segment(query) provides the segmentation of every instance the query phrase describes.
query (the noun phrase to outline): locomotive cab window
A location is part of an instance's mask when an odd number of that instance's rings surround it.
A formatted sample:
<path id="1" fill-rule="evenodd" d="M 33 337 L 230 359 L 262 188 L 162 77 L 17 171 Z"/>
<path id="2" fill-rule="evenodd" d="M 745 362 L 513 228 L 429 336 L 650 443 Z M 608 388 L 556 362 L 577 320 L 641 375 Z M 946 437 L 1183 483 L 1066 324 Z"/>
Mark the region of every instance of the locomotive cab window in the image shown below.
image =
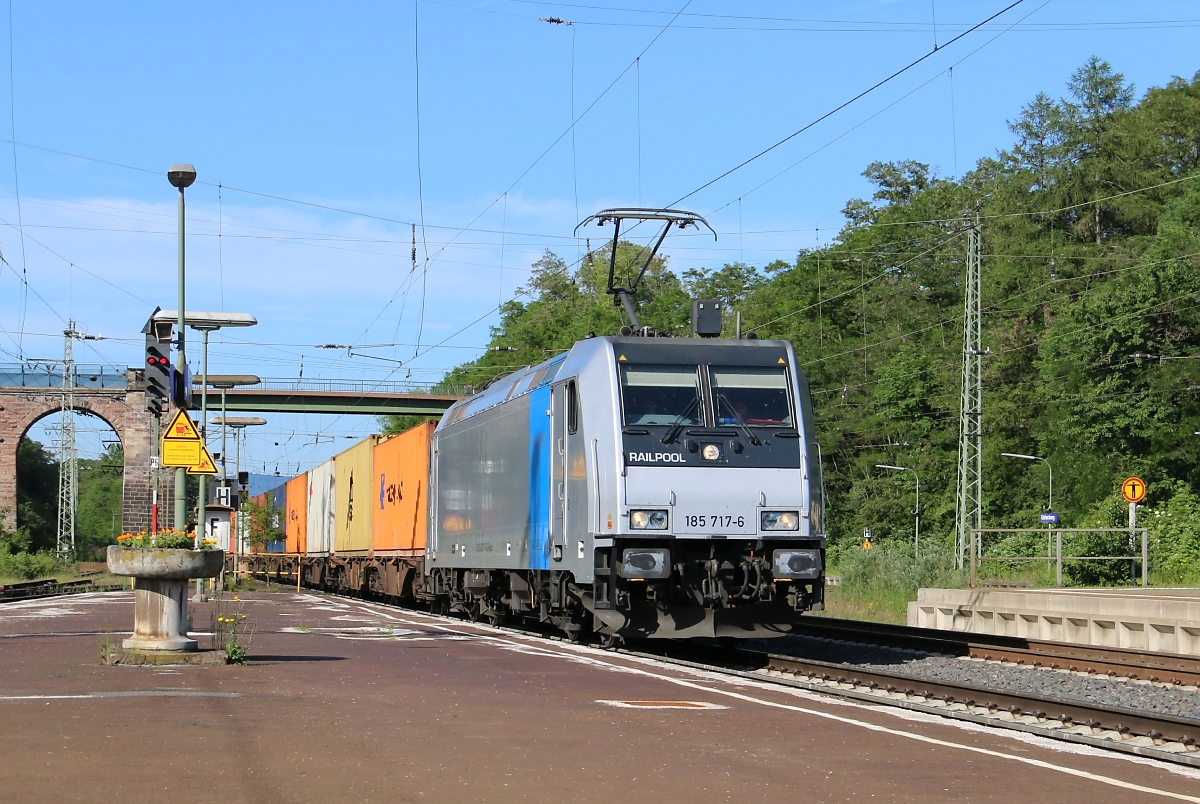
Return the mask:
<path id="1" fill-rule="evenodd" d="M 621 366 L 622 399 L 625 425 L 696 425 L 702 422 L 702 407 L 700 403 L 698 369 L 694 366 Z"/>
<path id="2" fill-rule="evenodd" d="M 787 374 L 785 368 L 727 367 L 711 366 L 710 373 L 717 424 L 730 425 L 741 423 L 751 426 L 793 427 L 793 423 Z"/>

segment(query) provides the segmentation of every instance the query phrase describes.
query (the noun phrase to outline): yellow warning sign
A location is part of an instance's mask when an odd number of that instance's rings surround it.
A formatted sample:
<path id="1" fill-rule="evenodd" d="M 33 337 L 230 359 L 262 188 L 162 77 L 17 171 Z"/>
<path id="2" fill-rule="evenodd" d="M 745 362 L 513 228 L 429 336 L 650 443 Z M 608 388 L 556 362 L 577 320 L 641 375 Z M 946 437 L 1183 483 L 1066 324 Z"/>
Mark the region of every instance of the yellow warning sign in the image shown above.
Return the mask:
<path id="1" fill-rule="evenodd" d="M 196 475 L 214 475 L 218 474 L 214 461 L 210 452 L 201 444 L 200 451 L 200 457 L 196 464 L 187 468 L 187 474 Z"/>
<path id="2" fill-rule="evenodd" d="M 161 446 L 161 465 L 165 467 L 191 467 L 200 463 L 201 457 L 202 445 L 199 440 L 169 440 L 163 439 Z"/>
<path id="3" fill-rule="evenodd" d="M 186 410 L 179 409 L 164 432 L 162 437 L 164 441 L 169 440 L 187 440 L 199 442 L 200 438 L 199 432 L 188 416 Z"/>

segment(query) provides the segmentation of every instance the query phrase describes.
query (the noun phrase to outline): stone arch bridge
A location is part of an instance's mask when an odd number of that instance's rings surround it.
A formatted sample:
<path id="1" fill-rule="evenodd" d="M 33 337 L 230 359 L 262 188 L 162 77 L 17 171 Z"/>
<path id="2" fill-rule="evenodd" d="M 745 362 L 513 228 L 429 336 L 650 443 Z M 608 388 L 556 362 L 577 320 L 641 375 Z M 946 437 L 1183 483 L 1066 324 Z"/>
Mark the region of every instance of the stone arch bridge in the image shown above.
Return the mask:
<path id="1" fill-rule="evenodd" d="M 145 409 L 142 371 L 132 369 L 118 374 L 110 368 L 79 366 L 76 374 L 75 409 L 78 413 L 97 417 L 113 428 L 121 442 L 124 454 L 122 530 L 134 532 L 148 528 L 150 519 L 151 475 L 150 470 L 152 417 Z M 17 494 L 16 460 L 19 442 L 36 422 L 62 409 L 62 368 L 54 365 L 40 367 L 25 365 L 0 369 L 0 528 L 15 530 Z"/>

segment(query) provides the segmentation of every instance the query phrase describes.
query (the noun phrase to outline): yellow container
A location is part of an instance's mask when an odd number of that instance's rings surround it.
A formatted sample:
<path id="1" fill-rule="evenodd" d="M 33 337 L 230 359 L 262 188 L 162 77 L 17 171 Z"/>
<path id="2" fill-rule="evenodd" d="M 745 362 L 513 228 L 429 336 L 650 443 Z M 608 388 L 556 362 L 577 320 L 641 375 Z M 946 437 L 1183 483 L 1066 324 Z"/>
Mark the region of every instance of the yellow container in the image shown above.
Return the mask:
<path id="1" fill-rule="evenodd" d="M 370 555 L 373 538 L 372 518 L 373 460 L 374 448 L 382 437 L 373 435 L 336 456 L 335 514 L 336 518 L 334 552 L 338 555 Z"/>
<path id="2" fill-rule="evenodd" d="M 429 452 L 430 438 L 436 426 L 436 421 L 429 421 L 379 443 L 374 450 L 374 486 L 373 491 L 374 555 L 422 555 L 425 547 L 428 500 Z"/>

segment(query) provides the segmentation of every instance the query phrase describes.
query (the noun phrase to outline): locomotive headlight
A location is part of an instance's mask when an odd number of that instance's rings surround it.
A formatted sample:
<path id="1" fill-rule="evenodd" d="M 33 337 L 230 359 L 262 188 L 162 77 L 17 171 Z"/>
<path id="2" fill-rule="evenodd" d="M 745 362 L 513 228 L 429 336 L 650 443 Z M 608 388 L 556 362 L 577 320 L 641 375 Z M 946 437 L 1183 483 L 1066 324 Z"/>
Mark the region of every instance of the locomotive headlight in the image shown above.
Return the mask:
<path id="1" fill-rule="evenodd" d="M 823 570 L 820 549 L 781 549 L 774 551 L 772 565 L 774 579 L 816 580 Z"/>
<path id="2" fill-rule="evenodd" d="M 720 450 L 718 446 L 714 444 L 706 444 L 702 450 L 702 457 L 706 460 L 714 461 L 720 458 Z"/>
<path id="3" fill-rule="evenodd" d="M 763 511 L 761 515 L 761 529 L 767 531 L 794 531 L 798 529 L 799 521 L 799 513 L 795 511 Z"/>
<path id="4" fill-rule="evenodd" d="M 663 530 L 667 529 L 668 519 L 666 510 L 636 510 L 630 512 L 630 525 L 631 529 L 640 530 Z"/>
<path id="5" fill-rule="evenodd" d="M 623 551 L 621 562 L 618 568 L 618 573 L 622 578 L 638 580 L 666 578 L 670 576 L 671 568 L 670 551 L 665 548 L 628 548 Z"/>

